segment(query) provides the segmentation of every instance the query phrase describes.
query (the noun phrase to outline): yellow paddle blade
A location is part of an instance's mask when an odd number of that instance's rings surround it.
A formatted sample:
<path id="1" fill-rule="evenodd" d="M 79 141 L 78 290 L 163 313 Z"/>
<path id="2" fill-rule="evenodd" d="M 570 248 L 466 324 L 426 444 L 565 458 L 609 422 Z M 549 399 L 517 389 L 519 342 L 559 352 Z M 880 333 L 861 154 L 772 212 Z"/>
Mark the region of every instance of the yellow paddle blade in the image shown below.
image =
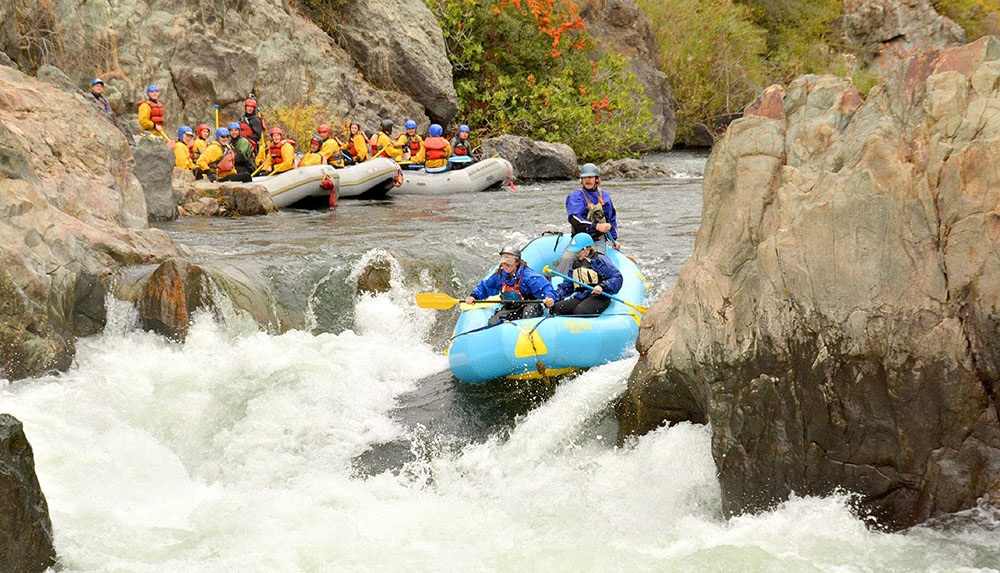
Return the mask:
<path id="1" fill-rule="evenodd" d="M 444 293 L 418 293 L 415 295 L 417 304 L 420 308 L 431 309 L 449 309 L 453 307 L 461 301 Z"/>
<path id="2" fill-rule="evenodd" d="M 648 307 L 640 305 L 633 304 L 620 299 L 617 299 L 634 309 L 642 315 L 646 314 Z"/>

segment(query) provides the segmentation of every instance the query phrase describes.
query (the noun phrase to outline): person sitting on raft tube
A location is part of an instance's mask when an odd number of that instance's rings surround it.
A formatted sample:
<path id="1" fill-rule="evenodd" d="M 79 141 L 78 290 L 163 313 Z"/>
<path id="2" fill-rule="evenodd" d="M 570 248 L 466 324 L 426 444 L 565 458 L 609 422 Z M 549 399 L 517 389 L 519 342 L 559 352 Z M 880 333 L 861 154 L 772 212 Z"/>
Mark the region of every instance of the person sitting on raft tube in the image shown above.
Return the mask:
<path id="1" fill-rule="evenodd" d="M 420 135 L 416 133 L 417 125 L 414 120 L 407 120 L 405 124 L 406 132 L 400 136 L 398 142 L 404 151 L 404 158 L 408 158 L 411 164 L 409 169 L 418 169 L 425 162 L 425 153 L 424 140 Z"/>
<path id="2" fill-rule="evenodd" d="M 192 146 L 193 161 L 197 162 L 198 159 L 209 143 L 208 140 L 211 134 L 211 128 L 206 124 L 199 124 L 195 131 L 196 137 Z"/>
<path id="3" fill-rule="evenodd" d="M 319 136 L 321 144 L 319 152 L 323 160 L 322 163 L 329 164 L 335 167 L 344 167 L 343 156 L 341 151 L 342 145 L 338 138 L 332 135 L 330 127 L 326 124 L 320 124 L 315 135 Z"/>
<path id="4" fill-rule="evenodd" d="M 573 234 L 586 233 L 593 237 L 595 249 L 600 253 L 606 252 L 608 238 L 610 238 L 615 249 L 619 249 L 617 225 L 617 214 L 610 195 L 600 187 L 600 176 L 598 167 L 591 162 L 580 167 L 581 187 L 570 193 L 566 200 L 566 209 Z M 559 262 L 558 271 L 567 275 L 573 260 L 573 254 L 567 251 Z"/>
<path id="5" fill-rule="evenodd" d="M 469 126 L 464 124 L 459 126 L 458 133 L 452 139 L 450 143 L 452 150 L 453 157 L 469 157 L 474 162 L 476 161 L 469 138 L 470 132 Z M 454 167 L 458 169 L 465 167 L 467 165 L 459 163 Z"/>
<path id="6" fill-rule="evenodd" d="M 304 154 L 299 162 L 298 167 L 303 167 L 313 165 L 320 165 L 325 163 L 325 159 L 322 153 L 321 148 L 324 142 L 323 138 L 318 134 L 313 133 L 310 142 L 310 151 Z"/>
<path id="7" fill-rule="evenodd" d="M 243 173 L 237 173 L 235 166 L 236 158 L 236 153 L 230 144 L 230 131 L 226 128 L 219 128 L 216 132 L 216 141 L 210 143 L 199 158 L 195 172 L 195 177 L 200 178 L 204 173 L 212 181 L 232 181 L 247 182 L 251 181 L 251 175 Z"/>
<path id="8" fill-rule="evenodd" d="M 558 302 L 553 309 L 554 314 L 598 315 L 611 304 L 611 299 L 600 293 L 616 294 L 622 286 L 623 278 L 621 273 L 609 258 L 595 250 L 593 238 L 588 233 L 578 233 L 573 238 L 566 250 L 576 255 L 572 265 L 572 278 L 579 282 L 592 286 L 593 290 L 587 289 L 564 279 L 557 289 Z"/>
<path id="9" fill-rule="evenodd" d="M 341 148 L 343 155 L 345 165 L 352 165 L 367 160 L 369 152 L 368 146 L 367 137 L 360 128 L 360 124 L 356 122 L 352 122 L 349 127 L 348 141 Z"/>
<path id="10" fill-rule="evenodd" d="M 381 156 L 387 157 L 396 161 L 402 161 L 404 156 L 404 150 L 402 144 L 402 137 L 398 140 L 392 140 L 392 132 L 394 125 L 392 120 L 384 119 L 381 123 L 381 127 L 380 131 L 377 135 L 374 147 L 373 158 Z"/>
<path id="11" fill-rule="evenodd" d="M 236 153 L 235 168 L 238 173 L 252 174 L 256 170 L 255 149 L 252 142 L 247 138 L 242 135 L 241 123 L 237 122 L 233 122 L 228 125 L 228 129 L 230 136 L 230 144 Z"/>
<path id="12" fill-rule="evenodd" d="M 275 127 L 270 130 L 270 141 L 260 147 L 257 158 L 258 165 L 263 164 L 261 171 L 267 174 L 273 175 L 294 169 L 295 152 L 294 148 L 295 142 L 290 139 L 285 139 L 281 128 Z"/>
<path id="13" fill-rule="evenodd" d="M 193 131 L 190 126 L 184 125 L 178 129 L 177 141 L 173 148 L 175 156 L 175 166 L 187 170 L 191 170 L 195 168 L 195 164 L 193 160 L 191 147 L 194 141 Z"/>
<path id="14" fill-rule="evenodd" d="M 423 141 L 425 152 L 425 160 L 424 164 L 427 172 L 431 172 L 444 171 L 447 167 L 449 158 L 451 154 L 451 147 L 448 141 L 442 136 L 443 128 L 438 124 L 432 124 L 429 128 L 429 137 Z"/>
<path id="15" fill-rule="evenodd" d="M 555 302 L 556 292 L 547 278 L 530 268 L 520 257 L 520 249 L 505 246 L 500 252 L 500 263 L 497 271 L 479 283 L 465 300 L 469 305 L 477 300 L 500 294 L 501 299 L 505 301 L 536 300 L 541 302 L 522 304 L 505 304 L 489 319 L 489 325 L 494 325 L 500 322 L 540 316 L 542 312 L 541 304 L 551 308 Z"/>
<path id="16" fill-rule="evenodd" d="M 157 85 L 149 85 L 146 91 L 147 95 L 147 99 L 138 103 L 138 115 L 141 130 L 158 136 L 166 137 L 164 130 L 165 120 L 165 112 L 163 104 L 158 101 L 160 90 Z"/>

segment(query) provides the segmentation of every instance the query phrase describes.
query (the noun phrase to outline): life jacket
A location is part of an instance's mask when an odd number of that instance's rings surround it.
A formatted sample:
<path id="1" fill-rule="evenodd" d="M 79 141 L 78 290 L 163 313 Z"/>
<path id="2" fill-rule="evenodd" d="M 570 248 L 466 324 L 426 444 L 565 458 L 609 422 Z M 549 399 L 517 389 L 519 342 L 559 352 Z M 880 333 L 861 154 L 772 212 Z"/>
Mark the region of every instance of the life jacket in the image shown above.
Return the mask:
<path id="1" fill-rule="evenodd" d="M 346 148 L 342 151 L 346 151 L 348 155 L 352 157 L 352 158 L 357 157 L 357 153 L 353 136 L 350 136 Z"/>
<path id="2" fill-rule="evenodd" d="M 501 276 L 502 287 L 501 290 L 501 298 L 504 298 L 503 294 L 507 292 L 514 291 L 518 294 L 520 298 L 524 298 L 520 290 L 521 281 L 524 274 L 523 270 L 524 266 L 522 263 L 514 273 L 516 279 L 513 284 L 508 284 L 506 280 L 503 277 L 502 270 L 498 269 L 498 272 Z"/>
<path id="3" fill-rule="evenodd" d="M 468 140 L 463 140 L 457 137 L 455 142 L 454 140 L 452 154 L 458 156 L 466 156 L 470 154 L 471 145 Z"/>
<path id="4" fill-rule="evenodd" d="M 404 134 L 406 138 L 406 147 L 408 147 L 411 154 L 414 156 L 418 154 L 421 146 L 420 139 L 415 134 L 412 138 L 409 134 Z"/>
<path id="5" fill-rule="evenodd" d="M 447 140 L 439 136 L 431 137 L 424 140 L 425 154 L 425 158 L 427 161 L 444 159 L 448 156 L 445 150 L 449 144 Z"/>
<path id="6" fill-rule="evenodd" d="M 214 168 L 217 174 L 226 174 L 235 170 L 236 153 L 231 145 L 225 146 L 218 142 L 213 142 L 208 145 L 216 145 L 223 149 L 222 155 L 214 164 Z"/>
<path id="7" fill-rule="evenodd" d="M 599 187 L 597 187 L 598 199 L 598 203 L 596 204 L 592 203 L 587 194 L 586 190 L 582 188 L 584 198 L 588 206 L 586 218 L 594 224 L 607 222 L 607 215 L 604 209 L 603 193 Z"/>
<path id="8" fill-rule="evenodd" d="M 289 143 L 293 146 L 295 146 L 295 142 L 290 139 L 284 139 L 276 144 L 273 141 L 269 142 L 269 156 L 271 160 L 272 167 L 279 164 L 283 161 L 281 150 L 285 143 Z"/>
<path id="9" fill-rule="evenodd" d="M 200 152 L 195 145 L 193 140 L 192 143 L 188 146 L 189 152 L 189 156 L 192 161 L 196 163 L 199 156 L 200 158 Z M 178 141 L 178 144 L 183 143 L 180 141 Z"/>
<path id="10" fill-rule="evenodd" d="M 577 281 L 593 287 L 600 283 L 600 277 L 596 270 L 592 269 L 591 258 L 585 258 L 582 260 L 576 260 L 573 264 L 572 278 Z M 577 285 L 575 291 L 585 290 L 584 287 Z"/>
<path id="11" fill-rule="evenodd" d="M 150 121 L 156 125 L 162 127 L 164 126 L 164 106 L 157 101 L 145 100 L 138 103 L 141 108 L 142 103 L 150 106 Z"/>
<path id="12" fill-rule="evenodd" d="M 93 92 L 91 92 L 94 97 L 98 103 L 102 107 L 102 111 L 109 114 L 111 113 L 111 109 L 106 99 L 102 94 L 98 94 Z"/>

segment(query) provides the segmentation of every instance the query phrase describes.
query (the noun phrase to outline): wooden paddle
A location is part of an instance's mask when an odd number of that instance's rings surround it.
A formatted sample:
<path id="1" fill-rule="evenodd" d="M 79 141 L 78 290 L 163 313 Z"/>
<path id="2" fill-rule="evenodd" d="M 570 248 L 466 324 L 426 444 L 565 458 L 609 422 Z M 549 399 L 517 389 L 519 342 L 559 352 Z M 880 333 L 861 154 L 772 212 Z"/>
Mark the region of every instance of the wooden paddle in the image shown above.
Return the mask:
<path id="1" fill-rule="evenodd" d="M 594 290 L 594 287 L 575 280 L 567 276 L 552 270 L 547 264 L 543 269 L 543 274 L 546 276 L 558 276 L 575 284 L 586 288 L 590 290 Z M 646 314 L 648 307 L 631 303 L 614 295 L 607 293 L 602 290 L 601 294 L 611 299 L 622 303 L 634 309 L 641 314 Z"/>

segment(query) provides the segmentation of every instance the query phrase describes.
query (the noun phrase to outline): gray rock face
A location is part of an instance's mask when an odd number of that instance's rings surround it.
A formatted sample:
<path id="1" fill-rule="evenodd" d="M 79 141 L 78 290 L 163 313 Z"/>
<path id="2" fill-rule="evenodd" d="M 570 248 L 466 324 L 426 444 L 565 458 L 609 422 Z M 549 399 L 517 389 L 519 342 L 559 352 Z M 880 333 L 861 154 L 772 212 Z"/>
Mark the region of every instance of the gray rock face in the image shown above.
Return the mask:
<path id="1" fill-rule="evenodd" d="M 608 160 L 600 165 L 600 172 L 602 180 L 617 179 L 634 179 L 668 177 L 675 175 L 677 173 L 662 165 L 630 158 Z"/>
<path id="2" fill-rule="evenodd" d="M 36 476 L 32 448 L 25 435 L 20 421 L 8 414 L 0 414 L 0 570 L 10 572 L 42 572 L 56 564 L 56 554 L 53 544 L 52 528 L 46 500 Z"/>
<path id="3" fill-rule="evenodd" d="M 343 21 L 337 30 L 341 46 L 350 53 L 367 81 L 383 89 L 395 89 L 411 97 L 422 105 L 432 121 L 447 125 L 458 109 L 457 95 L 453 82 L 451 65 L 447 57 L 443 35 L 437 20 L 421 0 L 359 0 L 348 5 L 348 9 L 343 10 Z"/>
<path id="4" fill-rule="evenodd" d="M 629 69 L 645 89 L 644 96 L 650 99 L 653 121 L 650 127 L 654 140 L 653 149 L 668 150 L 673 146 L 676 130 L 675 110 L 676 104 L 671 86 L 661 66 L 658 48 L 647 19 L 640 8 L 631 0 L 607 0 L 603 2 L 587 3 L 581 7 L 581 13 L 602 54 L 612 49 L 631 58 Z"/>
<path id="5" fill-rule="evenodd" d="M 480 150 L 480 157 L 489 157 L 498 153 L 512 163 L 516 178 L 534 180 L 560 180 L 575 179 L 579 173 L 576 155 L 572 148 L 565 144 L 534 141 L 526 137 L 509 135 L 483 140 Z"/>
<path id="6" fill-rule="evenodd" d="M 965 42 L 965 33 L 954 21 L 938 13 L 928 0 L 859 0 L 845 3 L 841 22 L 845 39 L 870 55 L 874 55 L 882 43 L 899 44 L 904 47 L 942 48 L 960 45 Z"/>
<path id="7" fill-rule="evenodd" d="M 175 159 L 173 153 L 161 138 L 138 137 L 133 152 L 135 160 L 135 175 L 143 188 L 149 221 L 164 221 L 176 219 L 177 215 L 177 207 L 172 186 L 172 175 Z"/>
<path id="8" fill-rule="evenodd" d="M 725 509 L 731 513 L 762 509 L 790 495 L 823 495 L 839 488 L 860 494 L 859 505 L 888 527 L 901 528 L 974 506 L 979 498 L 1000 499 L 1000 338 L 1000 194 L 995 163 L 1000 148 L 1000 72 L 1000 43 L 990 36 L 965 47 L 915 56 L 884 86 L 874 88 L 863 103 L 851 83 L 831 76 L 803 76 L 790 85 L 781 108 L 764 97 L 757 114 L 735 121 L 713 151 L 705 172 L 703 220 L 693 255 L 670 292 L 655 303 L 643 321 L 638 345 L 642 354 L 619 410 L 623 433 L 645 432 L 665 421 L 711 422 Z"/>
<path id="9" fill-rule="evenodd" d="M 71 79 L 63 72 L 59 69 L 51 65 L 44 64 L 37 71 L 36 76 L 39 80 L 65 91 L 76 91 L 76 87 Z"/>
<path id="10" fill-rule="evenodd" d="M 278 211 L 270 194 L 265 187 L 259 184 L 199 181 L 174 185 L 180 196 L 181 209 L 187 215 L 214 216 L 252 216 L 273 213 Z"/>

